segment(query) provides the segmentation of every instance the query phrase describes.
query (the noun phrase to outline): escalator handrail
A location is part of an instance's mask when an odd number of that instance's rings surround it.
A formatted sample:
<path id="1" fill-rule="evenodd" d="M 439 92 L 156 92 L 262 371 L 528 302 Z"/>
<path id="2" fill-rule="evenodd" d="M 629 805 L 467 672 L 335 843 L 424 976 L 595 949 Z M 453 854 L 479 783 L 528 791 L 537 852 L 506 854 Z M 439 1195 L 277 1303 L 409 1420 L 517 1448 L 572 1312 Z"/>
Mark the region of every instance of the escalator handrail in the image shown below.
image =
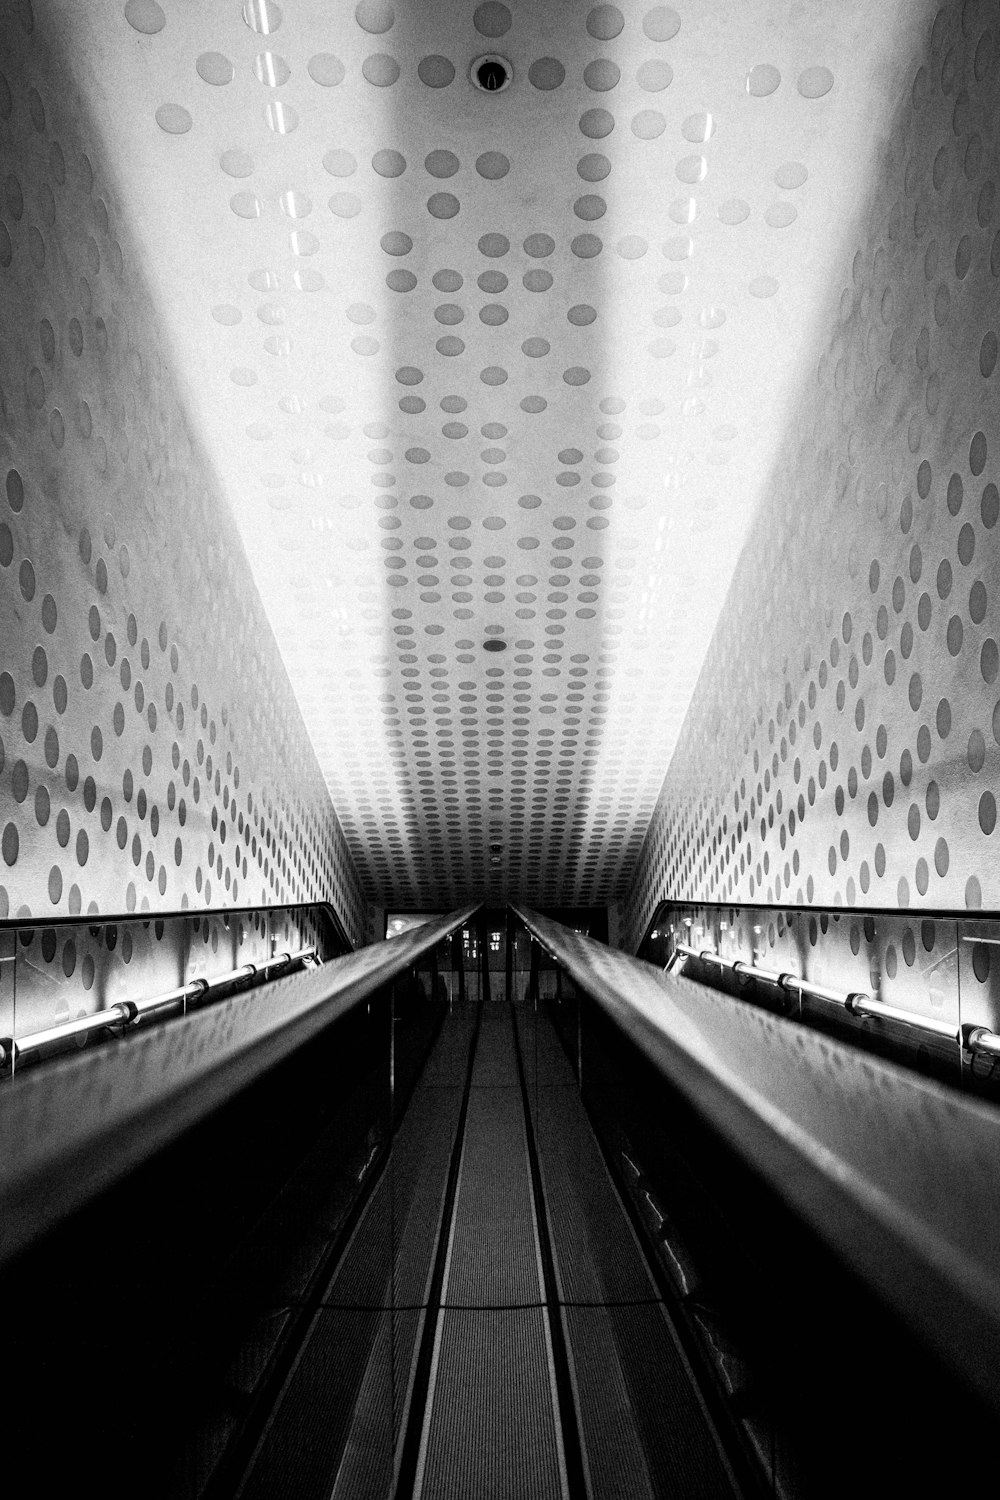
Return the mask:
<path id="1" fill-rule="evenodd" d="M 798 1024 L 588 939 L 530 911 L 512 909 L 538 943 L 609 1017 L 711 1129 L 883 1302 L 929 1343 L 959 1377 L 995 1410 L 1000 1409 L 1000 1390 L 995 1373 L 1000 1364 L 1000 1113 L 996 1108 Z"/>
<path id="2" fill-rule="evenodd" d="M 0 1264 L 21 1250 L 53 1224 L 139 1164 L 383 986 L 402 974 L 469 920 L 476 908 L 473 904 L 401 936 L 344 954 L 320 966 L 273 978 L 264 989 L 242 989 L 211 1006 L 147 1025 L 121 1045 L 77 1051 L 16 1075 L 0 1089 Z"/>

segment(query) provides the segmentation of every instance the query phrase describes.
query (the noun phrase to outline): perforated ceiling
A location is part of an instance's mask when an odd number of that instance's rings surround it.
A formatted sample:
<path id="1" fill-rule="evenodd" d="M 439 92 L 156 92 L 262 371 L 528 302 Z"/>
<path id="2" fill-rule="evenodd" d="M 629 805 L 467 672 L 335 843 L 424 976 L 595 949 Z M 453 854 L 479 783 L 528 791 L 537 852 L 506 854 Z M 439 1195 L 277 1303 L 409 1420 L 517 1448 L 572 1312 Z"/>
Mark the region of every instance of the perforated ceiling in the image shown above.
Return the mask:
<path id="1" fill-rule="evenodd" d="M 48 18 L 75 51 L 78 74 L 119 175 L 121 208 L 134 220 L 196 420 L 229 494 L 256 578 L 352 851 L 374 900 L 444 906 L 491 889 L 542 901 L 605 902 L 627 885 L 789 404 L 892 95 L 883 77 L 910 48 L 921 5 L 615 5 L 292 1 L 50 0 Z M 513 69 L 509 85 L 495 94 L 475 88 L 469 67 L 487 53 Z"/>

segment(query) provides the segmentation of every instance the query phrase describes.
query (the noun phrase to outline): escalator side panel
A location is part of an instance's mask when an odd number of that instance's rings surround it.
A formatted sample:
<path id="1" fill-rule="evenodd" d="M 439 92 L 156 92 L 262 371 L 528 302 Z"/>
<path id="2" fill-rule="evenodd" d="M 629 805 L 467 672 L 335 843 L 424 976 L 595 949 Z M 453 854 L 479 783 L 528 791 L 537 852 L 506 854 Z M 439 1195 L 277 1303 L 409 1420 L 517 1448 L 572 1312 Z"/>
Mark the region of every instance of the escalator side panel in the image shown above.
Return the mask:
<path id="1" fill-rule="evenodd" d="M 407 1308 L 401 1311 L 382 1310 L 366 1373 L 360 1386 L 331 1500 L 355 1500 L 359 1497 L 389 1496 L 394 1477 L 394 1458 L 399 1442 L 401 1425 L 407 1404 L 413 1363 L 425 1311 Z"/>
<path id="2" fill-rule="evenodd" d="M 279 1408 L 265 1433 L 252 1466 L 237 1494 L 239 1500 L 270 1500 L 279 1494 L 285 1500 L 317 1500 L 330 1494 L 373 1348 L 386 1315 L 376 1308 L 322 1308 L 316 1315 L 292 1377 L 285 1390 Z M 323 1421 L 316 1421 L 317 1410 L 324 1412 Z"/>
<path id="3" fill-rule="evenodd" d="M 540 1080 L 532 1093 L 531 1107 L 562 1301 L 579 1304 L 648 1301 L 657 1299 L 657 1291 L 611 1182 L 577 1090 L 575 1080 L 555 1031 L 544 1017 L 518 1017 L 523 1045 L 530 1054 L 533 1048 L 541 1064 Z M 559 1081 L 544 1083 L 546 1077 Z"/>
<path id="4" fill-rule="evenodd" d="M 248 1500 L 286 1492 L 296 1500 L 326 1500 L 333 1494 L 388 1495 L 439 1229 L 445 1185 L 462 1098 L 461 1066 L 467 1071 L 471 1022 L 467 1013 L 450 1012 L 398 1129 L 386 1167 L 323 1294 L 320 1307 L 274 1411 L 240 1492 Z M 298 1464 L 293 1482 L 287 1474 Z"/>
<path id="5" fill-rule="evenodd" d="M 559 1036 L 545 1015 L 518 1011 L 518 1029 L 527 1069 L 536 1067 L 529 1097 L 576 1398 L 580 1430 L 592 1500 L 648 1495 L 661 1499 L 710 1500 L 736 1494 L 736 1485 L 624 1208 L 609 1175 Z"/>

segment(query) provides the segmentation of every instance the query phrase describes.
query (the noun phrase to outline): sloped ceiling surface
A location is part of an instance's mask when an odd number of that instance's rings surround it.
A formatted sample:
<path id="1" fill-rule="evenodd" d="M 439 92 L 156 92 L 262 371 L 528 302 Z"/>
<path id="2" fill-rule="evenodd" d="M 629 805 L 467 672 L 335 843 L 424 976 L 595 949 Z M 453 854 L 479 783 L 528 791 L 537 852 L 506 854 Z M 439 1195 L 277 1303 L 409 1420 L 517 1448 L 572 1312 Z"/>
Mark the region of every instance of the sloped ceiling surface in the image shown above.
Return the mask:
<path id="1" fill-rule="evenodd" d="M 449 907 L 467 896 L 506 892 L 537 902 L 606 902 L 627 885 L 730 579 L 784 425 L 893 94 L 886 81 L 909 50 L 924 7 L 868 4 L 615 5 L 293 0 L 48 1 L 45 20 L 75 56 L 84 104 L 101 127 L 199 429 L 228 492 L 256 578 L 352 851 L 374 901 Z M 476 88 L 470 69 L 481 56 L 497 55 L 512 77 L 499 93 Z"/>

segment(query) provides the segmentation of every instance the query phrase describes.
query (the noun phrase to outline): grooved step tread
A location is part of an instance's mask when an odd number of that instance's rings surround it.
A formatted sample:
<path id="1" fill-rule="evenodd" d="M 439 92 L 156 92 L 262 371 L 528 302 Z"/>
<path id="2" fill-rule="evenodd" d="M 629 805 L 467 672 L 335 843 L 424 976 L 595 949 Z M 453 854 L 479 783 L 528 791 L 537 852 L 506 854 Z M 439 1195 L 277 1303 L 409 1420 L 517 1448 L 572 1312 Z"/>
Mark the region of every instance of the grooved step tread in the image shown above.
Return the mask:
<path id="1" fill-rule="evenodd" d="M 544 1196 L 590 1500 L 713 1500 L 734 1495 L 733 1485 L 590 1125 L 562 1046 L 550 1022 L 527 1007 L 492 1006 L 482 1008 L 426 1405 L 412 1416 L 422 1432 L 414 1495 L 420 1500 L 546 1500 L 568 1494 L 516 1048 L 519 1043 Z M 435 1246 L 465 1078 L 474 1007 L 450 1015 L 396 1137 L 391 1156 L 324 1299 L 241 1492 L 241 1500 L 352 1500 L 391 1497 Z"/>
<path id="2" fill-rule="evenodd" d="M 377 1334 L 361 1385 L 332 1495 L 332 1500 L 355 1500 L 359 1497 L 388 1497 L 391 1492 L 395 1455 L 400 1438 L 413 1361 L 424 1314 L 408 1310 L 404 1312 L 382 1313 Z"/>
<path id="3" fill-rule="evenodd" d="M 446 1305 L 486 1308 L 537 1305 L 543 1300 L 539 1273 L 522 1105 L 519 1091 L 473 1087 L 470 1098 L 444 1297 Z"/>
<path id="4" fill-rule="evenodd" d="M 330 1494 L 350 1428 L 372 1349 L 385 1314 L 375 1309 L 322 1309 L 317 1313 L 298 1363 L 238 1495 L 238 1500 L 270 1500 L 279 1495 L 285 1500 L 317 1500 Z"/>
<path id="5" fill-rule="evenodd" d="M 384 1171 L 341 1264 L 322 1298 L 327 1306 L 418 1306 L 424 1301 L 452 1145 L 461 1104 L 461 1090 L 438 1088 L 415 1094 Z"/>
<path id="6" fill-rule="evenodd" d="M 563 1309 L 578 1394 L 581 1433 L 591 1477 L 593 1500 L 630 1500 L 652 1495 L 658 1500 L 735 1500 L 736 1493 L 668 1325 L 661 1304 L 635 1306 L 571 1307 Z"/>
<path id="7" fill-rule="evenodd" d="M 441 1086 L 463 1089 L 468 1071 L 468 1054 L 476 1018 L 476 1006 L 468 1004 L 450 1009 L 436 1043 L 416 1084 L 416 1092 Z"/>
<path id="8" fill-rule="evenodd" d="M 544 1310 L 540 1309 L 481 1311 L 446 1309 L 441 1314 L 438 1352 L 423 1462 L 415 1492 L 415 1500 L 556 1500 L 563 1495 L 560 1440 L 553 1408 Z"/>
<path id="9" fill-rule="evenodd" d="M 519 1081 L 509 1006 L 490 1002 L 483 1005 L 472 1081 L 473 1087 L 506 1088 L 519 1089 Z"/>

